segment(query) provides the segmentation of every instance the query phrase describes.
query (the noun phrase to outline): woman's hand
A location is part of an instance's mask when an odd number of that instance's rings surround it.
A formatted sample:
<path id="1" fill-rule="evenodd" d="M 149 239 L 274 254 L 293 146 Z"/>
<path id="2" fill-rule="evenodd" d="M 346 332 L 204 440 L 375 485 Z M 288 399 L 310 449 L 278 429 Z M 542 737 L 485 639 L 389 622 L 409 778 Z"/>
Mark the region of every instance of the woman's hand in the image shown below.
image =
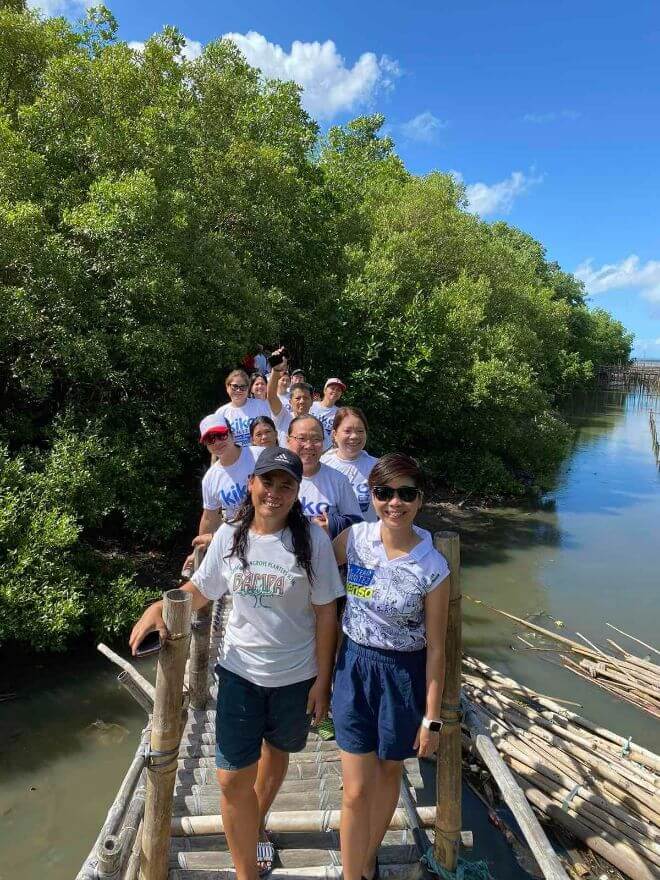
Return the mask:
<path id="1" fill-rule="evenodd" d="M 419 758 L 427 758 L 438 752 L 439 742 L 439 731 L 432 731 L 420 725 L 413 748 L 416 750 Z"/>
<path id="2" fill-rule="evenodd" d="M 193 547 L 199 547 L 206 550 L 210 544 L 214 536 L 213 532 L 198 535 L 193 539 L 192 544 Z"/>
<path id="3" fill-rule="evenodd" d="M 161 641 L 167 640 L 169 634 L 164 622 L 162 615 L 163 602 L 161 600 L 156 602 L 146 609 L 142 616 L 134 626 L 129 639 L 129 644 L 133 656 L 135 656 L 139 646 L 146 636 L 152 631 L 157 630 L 159 634 Z"/>
<path id="4" fill-rule="evenodd" d="M 319 525 L 329 536 L 329 519 L 326 513 L 323 513 L 311 518 L 311 521 Z"/>
<path id="5" fill-rule="evenodd" d="M 330 685 L 324 683 L 318 677 L 310 689 L 308 697 L 306 713 L 313 716 L 313 724 L 318 725 L 327 717 L 330 701 Z"/>

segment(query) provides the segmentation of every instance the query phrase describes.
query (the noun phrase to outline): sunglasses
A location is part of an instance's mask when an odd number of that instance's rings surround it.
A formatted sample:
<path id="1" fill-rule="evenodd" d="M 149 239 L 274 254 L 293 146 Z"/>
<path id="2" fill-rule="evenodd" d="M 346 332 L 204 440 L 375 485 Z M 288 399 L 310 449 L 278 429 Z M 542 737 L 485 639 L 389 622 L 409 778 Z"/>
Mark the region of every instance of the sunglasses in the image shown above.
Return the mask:
<path id="1" fill-rule="evenodd" d="M 212 444 L 219 440 L 223 440 L 227 438 L 229 434 L 228 430 L 220 430 L 209 434 L 205 436 L 203 442 L 206 444 Z"/>
<path id="2" fill-rule="evenodd" d="M 248 386 L 244 384 L 230 384 L 229 387 L 232 390 L 236 392 L 240 391 L 244 391 L 248 389 Z"/>
<path id="3" fill-rule="evenodd" d="M 375 498 L 379 501 L 384 502 L 390 501 L 396 496 L 401 501 L 405 503 L 413 503 L 422 492 L 418 488 L 410 486 L 403 486 L 398 488 L 394 488 L 389 486 L 375 486 L 372 490 Z"/>

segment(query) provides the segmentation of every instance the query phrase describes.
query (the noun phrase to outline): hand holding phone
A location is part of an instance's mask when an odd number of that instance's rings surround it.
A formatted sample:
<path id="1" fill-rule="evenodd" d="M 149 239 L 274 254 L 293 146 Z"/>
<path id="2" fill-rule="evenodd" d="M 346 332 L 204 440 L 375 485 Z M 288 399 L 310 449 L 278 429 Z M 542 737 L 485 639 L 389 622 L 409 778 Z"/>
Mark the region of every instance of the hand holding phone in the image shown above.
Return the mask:
<path id="1" fill-rule="evenodd" d="M 281 348 L 272 353 L 268 358 L 268 362 L 271 368 L 275 368 L 281 365 L 284 361 L 288 362 L 289 358 L 289 353 L 285 346 Z"/>
<path id="2" fill-rule="evenodd" d="M 162 615 L 162 599 L 152 604 L 145 611 L 133 628 L 129 640 L 130 649 L 134 657 L 140 657 L 155 653 L 160 649 L 160 643 L 169 636 Z"/>
<path id="3" fill-rule="evenodd" d="M 139 659 L 150 656 L 159 652 L 161 648 L 162 644 L 159 632 L 156 629 L 147 634 L 137 646 L 134 655 L 137 659 Z"/>

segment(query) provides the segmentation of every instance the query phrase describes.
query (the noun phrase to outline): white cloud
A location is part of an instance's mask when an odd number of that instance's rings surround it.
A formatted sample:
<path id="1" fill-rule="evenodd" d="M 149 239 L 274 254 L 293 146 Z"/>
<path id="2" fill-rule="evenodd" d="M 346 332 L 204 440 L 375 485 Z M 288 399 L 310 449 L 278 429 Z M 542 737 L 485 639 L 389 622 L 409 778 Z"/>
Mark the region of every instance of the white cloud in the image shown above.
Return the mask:
<path id="1" fill-rule="evenodd" d="M 392 88 L 394 81 L 400 74 L 399 64 L 386 56 L 379 58 L 372 52 L 364 52 L 352 67 L 347 67 L 333 40 L 309 42 L 293 41 L 289 53 L 279 45 L 269 42 L 263 35 L 250 30 L 247 34 L 228 33 L 223 36 L 234 42 L 250 64 L 259 68 L 267 77 L 294 81 L 303 88 L 302 103 L 312 115 L 325 118 L 367 103 L 380 91 Z"/>
<path id="2" fill-rule="evenodd" d="M 93 4 L 93 0 L 28 0 L 28 7 L 40 11 L 45 17 L 64 16 L 70 17 L 80 15 L 87 8 Z"/>
<path id="3" fill-rule="evenodd" d="M 631 289 L 640 292 L 645 299 L 654 303 L 660 303 L 660 261 L 652 259 L 643 264 L 637 255 L 632 254 L 617 263 L 605 264 L 598 268 L 594 268 L 592 259 L 588 259 L 578 266 L 574 273 L 577 278 L 584 282 L 588 292 L 593 295 L 615 290 Z"/>
<path id="4" fill-rule="evenodd" d="M 200 42 L 184 37 L 185 43 L 181 51 L 181 56 L 188 60 L 192 61 L 199 57 L 203 51 L 203 47 Z M 145 44 L 143 41 L 128 41 L 128 47 L 138 52 L 143 52 Z"/>
<path id="5" fill-rule="evenodd" d="M 401 130 L 404 136 L 410 140 L 425 143 L 431 143 L 435 141 L 440 130 L 446 127 L 448 123 L 443 121 L 434 115 L 430 111 L 426 111 L 419 114 L 405 123 L 401 124 Z"/>
<path id="6" fill-rule="evenodd" d="M 532 168 L 528 175 L 520 171 L 514 171 L 507 179 L 491 184 L 480 182 L 466 185 L 466 195 L 468 202 L 468 210 L 483 217 L 494 214 L 506 214 L 511 211 L 515 199 L 529 191 L 533 187 L 543 181 L 543 175 L 537 175 Z M 464 181 L 461 172 L 452 171 L 451 173 L 460 181 Z"/>
<path id="7" fill-rule="evenodd" d="M 563 120 L 577 120 L 581 115 L 578 111 L 566 110 L 554 111 L 542 113 L 528 113 L 523 116 L 523 121 L 535 124 L 547 124 Z"/>

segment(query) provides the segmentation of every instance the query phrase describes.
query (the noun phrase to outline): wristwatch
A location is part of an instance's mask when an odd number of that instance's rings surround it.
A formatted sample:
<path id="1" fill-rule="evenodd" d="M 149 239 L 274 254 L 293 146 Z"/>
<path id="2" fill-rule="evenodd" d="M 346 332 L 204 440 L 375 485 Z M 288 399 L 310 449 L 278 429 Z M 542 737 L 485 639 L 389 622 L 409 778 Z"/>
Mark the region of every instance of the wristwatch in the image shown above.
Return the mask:
<path id="1" fill-rule="evenodd" d="M 430 719 L 423 717 L 422 722 L 422 726 L 427 729 L 434 732 L 439 732 L 443 726 L 443 721 Z"/>

